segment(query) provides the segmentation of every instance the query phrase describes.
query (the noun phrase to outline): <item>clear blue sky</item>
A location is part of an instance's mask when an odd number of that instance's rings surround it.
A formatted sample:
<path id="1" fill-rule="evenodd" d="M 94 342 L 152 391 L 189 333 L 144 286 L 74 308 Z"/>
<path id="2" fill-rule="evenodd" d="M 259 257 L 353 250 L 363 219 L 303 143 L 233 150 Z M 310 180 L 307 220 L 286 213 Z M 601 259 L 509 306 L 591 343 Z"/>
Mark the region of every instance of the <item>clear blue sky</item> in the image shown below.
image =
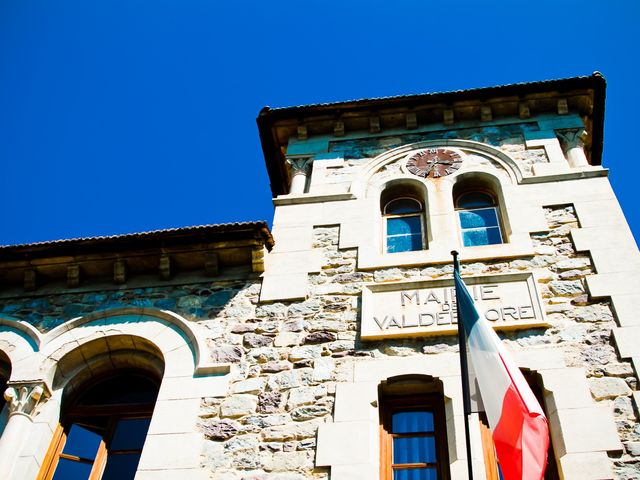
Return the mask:
<path id="1" fill-rule="evenodd" d="M 604 72 L 608 82 L 603 164 L 611 169 L 611 180 L 637 239 L 640 231 L 640 217 L 635 196 L 638 187 L 635 143 L 638 138 L 638 43 L 640 3 L 636 1 L 383 1 L 333 1 L 99 0 L 2 0 L 0 12 L 0 244 L 28 243 L 62 238 L 117 234 L 183 226 L 246 220 L 271 220 L 273 210 L 254 117 L 264 105 L 283 106 L 371 97 L 452 90 Z"/>

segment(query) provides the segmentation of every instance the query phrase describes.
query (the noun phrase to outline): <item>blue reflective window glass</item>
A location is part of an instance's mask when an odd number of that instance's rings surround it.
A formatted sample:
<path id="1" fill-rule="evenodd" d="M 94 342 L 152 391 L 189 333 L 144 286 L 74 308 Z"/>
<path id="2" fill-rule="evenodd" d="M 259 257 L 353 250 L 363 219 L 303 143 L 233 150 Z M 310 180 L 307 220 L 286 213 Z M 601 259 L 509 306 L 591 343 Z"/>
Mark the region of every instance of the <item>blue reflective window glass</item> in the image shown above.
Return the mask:
<path id="1" fill-rule="evenodd" d="M 405 234 L 420 233 L 421 227 L 421 222 L 419 216 L 407 216 L 409 217 L 389 218 L 387 221 L 387 235 L 396 235 Z"/>
<path id="2" fill-rule="evenodd" d="M 400 469 L 394 470 L 394 480 L 437 480 L 437 470 L 434 468 L 417 468 L 415 469 Z"/>
<path id="3" fill-rule="evenodd" d="M 387 252 L 392 253 L 422 250 L 422 235 L 403 235 L 401 236 L 391 236 L 387 238 Z"/>
<path id="4" fill-rule="evenodd" d="M 496 210 L 495 208 L 490 208 L 486 209 L 482 209 L 469 211 L 459 211 L 460 223 L 463 229 L 471 228 L 490 227 L 498 226 L 498 220 Z"/>
<path id="5" fill-rule="evenodd" d="M 140 454 L 114 454 L 108 456 L 106 465 L 102 480 L 133 480 L 135 476 L 137 468 L 140 458 Z"/>
<path id="6" fill-rule="evenodd" d="M 393 464 L 419 463 L 436 463 L 436 453 L 435 438 L 431 437 L 397 437 L 393 439 Z"/>
<path id="7" fill-rule="evenodd" d="M 416 213 L 421 211 L 421 207 L 420 203 L 413 199 L 405 198 L 394 200 L 388 203 L 385 208 L 384 213 L 389 214 L 395 215 L 399 214 Z"/>
<path id="8" fill-rule="evenodd" d="M 462 232 L 464 246 L 476 246 L 498 244 L 502 243 L 502 239 L 500 233 L 499 228 L 495 227 L 495 228 L 475 229 L 466 230 Z"/>
<path id="9" fill-rule="evenodd" d="M 63 453 L 79 457 L 86 459 L 93 460 L 99 448 L 102 436 L 89 430 L 86 428 L 76 424 L 73 424 L 70 429 L 64 446 Z"/>
<path id="10" fill-rule="evenodd" d="M 473 192 L 462 195 L 458 198 L 457 207 L 460 208 L 467 208 L 467 209 L 484 207 L 493 206 L 494 202 L 490 195 L 484 193 L 478 192 Z"/>
<path id="11" fill-rule="evenodd" d="M 86 480 L 88 479 L 93 465 L 88 463 L 83 463 L 62 458 L 60 458 L 53 477 L 52 480 Z"/>
<path id="12" fill-rule="evenodd" d="M 118 421 L 110 446 L 110 450 L 129 450 L 142 449 L 150 422 L 150 418 L 146 418 L 144 419 L 122 419 Z"/>
<path id="13" fill-rule="evenodd" d="M 476 246 L 496 244 L 502 243 L 502 239 L 497 211 L 495 207 L 465 211 L 458 211 L 464 246 Z"/>
<path id="14" fill-rule="evenodd" d="M 408 251 L 410 242 L 408 237 L 404 236 L 398 237 L 387 237 L 387 252 L 392 253 L 404 251 Z"/>
<path id="15" fill-rule="evenodd" d="M 496 228 L 491 228 L 487 229 L 488 244 L 498 244 L 502 243 L 502 239 L 501 235 L 500 230 L 497 226 Z"/>
<path id="16" fill-rule="evenodd" d="M 411 433 L 434 432 L 434 416 L 432 412 L 426 411 L 403 411 L 392 414 L 392 433 Z"/>
<path id="17" fill-rule="evenodd" d="M 423 246 L 422 239 L 422 229 L 420 216 L 410 216 L 406 217 L 392 218 L 387 219 L 387 252 L 390 253 L 421 250 Z"/>

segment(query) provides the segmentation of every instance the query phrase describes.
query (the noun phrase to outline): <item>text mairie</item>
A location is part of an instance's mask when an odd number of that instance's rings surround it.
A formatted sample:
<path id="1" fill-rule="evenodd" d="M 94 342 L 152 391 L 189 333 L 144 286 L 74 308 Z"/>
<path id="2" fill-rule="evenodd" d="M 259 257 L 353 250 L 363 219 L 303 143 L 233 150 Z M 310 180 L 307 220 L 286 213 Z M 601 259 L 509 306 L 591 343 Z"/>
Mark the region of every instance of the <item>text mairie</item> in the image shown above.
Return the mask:
<path id="1" fill-rule="evenodd" d="M 397 292 L 399 302 L 397 314 L 392 314 L 373 316 L 373 320 L 381 330 L 451 325 L 457 323 L 457 314 L 455 292 L 455 287 L 413 290 L 406 290 Z M 491 285 L 474 285 L 469 288 L 480 314 L 492 322 L 515 322 L 522 320 L 535 318 L 535 313 L 532 305 L 515 305 L 506 303 L 500 295 L 500 285 L 495 284 Z"/>

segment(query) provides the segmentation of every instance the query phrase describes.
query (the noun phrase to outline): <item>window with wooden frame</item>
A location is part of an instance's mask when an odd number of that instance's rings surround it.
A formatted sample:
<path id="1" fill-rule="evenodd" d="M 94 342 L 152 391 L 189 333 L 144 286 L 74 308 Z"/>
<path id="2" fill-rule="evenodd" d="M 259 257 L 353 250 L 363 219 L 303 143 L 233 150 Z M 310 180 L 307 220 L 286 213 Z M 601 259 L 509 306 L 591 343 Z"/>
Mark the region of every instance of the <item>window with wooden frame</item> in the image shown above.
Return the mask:
<path id="1" fill-rule="evenodd" d="M 449 480 L 449 473 L 445 419 L 442 395 L 412 395 L 410 396 L 390 396 L 381 398 L 381 480 Z"/>
<path id="2" fill-rule="evenodd" d="M 37 480 L 129 480 L 134 478 L 146 436 L 158 391 L 159 383 L 144 372 L 129 372 L 110 376 L 85 387 L 71 401 L 64 405 L 60 424 L 56 430 Z"/>

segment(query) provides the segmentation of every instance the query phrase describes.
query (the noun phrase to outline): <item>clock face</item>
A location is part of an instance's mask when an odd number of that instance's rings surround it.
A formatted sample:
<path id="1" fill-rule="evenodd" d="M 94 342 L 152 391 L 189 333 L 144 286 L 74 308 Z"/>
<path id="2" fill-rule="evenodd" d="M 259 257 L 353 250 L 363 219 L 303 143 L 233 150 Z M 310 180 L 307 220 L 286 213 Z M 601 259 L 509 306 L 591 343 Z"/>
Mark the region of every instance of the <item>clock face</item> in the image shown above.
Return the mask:
<path id="1" fill-rule="evenodd" d="M 406 166 L 409 172 L 415 175 L 427 178 L 439 178 L 453 173 L 459 169 L 462 164 L 462 157 L 457 152 L 442 148 L 431 148 L 414 153 L 407 161 Z"/>

